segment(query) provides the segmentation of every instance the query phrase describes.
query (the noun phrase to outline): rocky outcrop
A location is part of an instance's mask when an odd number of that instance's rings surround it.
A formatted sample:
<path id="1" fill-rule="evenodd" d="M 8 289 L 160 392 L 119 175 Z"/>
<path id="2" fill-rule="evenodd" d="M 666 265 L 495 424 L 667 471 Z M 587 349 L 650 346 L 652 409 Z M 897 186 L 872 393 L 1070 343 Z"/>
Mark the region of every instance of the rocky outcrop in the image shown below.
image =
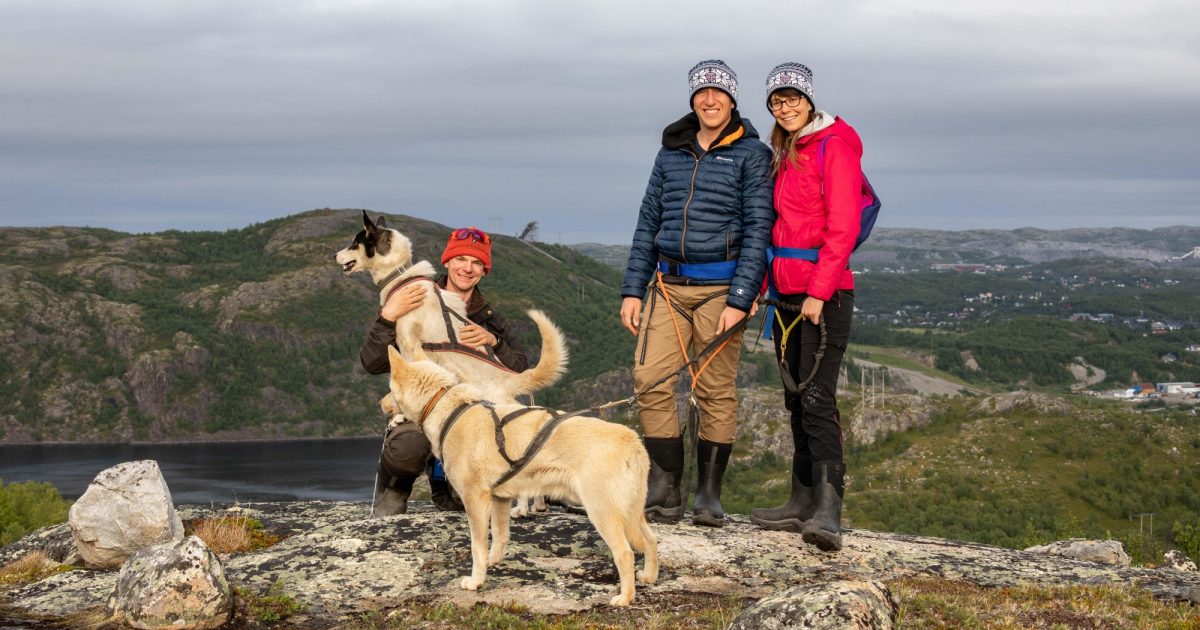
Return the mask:
<path id="1" fill-rule="evenodd" d="M 81 497 L 72 506 L 69 512 L 68 523 L 76 548 L 86 565 L 93 568 L 111 568 L 119 566 L 140 549 L 165 542 L 176 542 L 183 539 L 183 525 L 174 508 L 169 490 L 156 462 L 144 460 L 120 464 L 99 473 Z"/>
<path id="2" fill-rule="evenodd" d="M 203 373 L 212 360 L 211 353 L 206 348 L 199 346 L 189 334 L 179 331 L 172 338 L 174 347 L 155 350 L 140 354 L 131 364 L 123 378 L 129 387 L 138 411 L 153 421 L 150 430 L 152 436 L 157 438 L 170 437 L 177 425 L 192 427 L 201 425 L 216 397 L 207 387 L 201 387 L 187 396 L 180 396 L 176 386 L 182 381 L 195 378 Z"/>
<path id="3" fill-rule="evenodd" d="M 259 519 L 271 533 L 288 537 L 273 547 L 222 559 L 227 578 L 249 592 L 265 592 L 282 579 L 282 590 L 309 607 L 296 624 L 327 628 L 359 612 L 389 609 L 410 598 L 449 602 L 466 607 L 478 602 L 505 604 L 516 601 L 534 613 L 565 613 L 605 605 L 618 587 L 609 551 L 585 516 L 556 512 L 514 522 L 509 552 L 478 592 L 458 589 L 458 579 L 470 571 L 469 535 L 464 514 L 435 512 L 427 503 L 414 502 L 410 514 L 370 519 L 364 503 L 301 502 L 243 505 L 241 513 Z M 639 588 L 638 595 L 676 592 L 703 593 L 758 600 L 792 587 L 852 579 L 886 583 L 904 577 L 933 577 L 990 587 L 1020 585 L 1111 584 L 1136 586 L 1166 600 L 1200 600 L 1200 574 L 1172 570 L 1122 567 L 942 539 L 848 529 L 840 554 L 826 554 L 802 543 L 796 534 L 760 530 L 741 515 L 728 515 L 726 528 L 717 529 L 680 525 L 651 525 L 659 541 L 662 570 L 658 584 Z M 6 593 L 10 606 L 32 614 L 62 616 L 104 603 L 119 579 L 114 571 L 66 571 Z M 43 530 L 0 550 L 1 565 L 34 548 L 70 549 L 70 531 L 65 525 Z M 211 512 L 207 507 L 181 509 L 187 519 Z"/>
<path id="4" fill-rule="evenodd" d="M 1186 556 L 1185 554 L 1178 550 L 1171 550 L 1164 554 L 1163 566 L 1180 571 L 1194 572 L 1198 571 L 1197 564 Z"/>
<path id="5" fill-rule="evenodd" d="M 977 404 L 975 410 L 982 415 L 1000 415 L 1009 413 L 1016 409 L 1021 409 L 1045 415 L 1066 413 L 1072 410 L 1071 404 L 1064 399 L 1034 392 L 1021 390 L 986 397 Z"/>
<path id="6" fill-rule="evenodd" d="M 847 436 L 859 444 L 870 444 L 890 434 L 927 426 L 934 413 L 936 406 L 930 399 L 918 396 L 901 394 L 889 396 L 888 406 L 884 408 L 873 408 L 860 406 L 848 420 Z"/>
<path id="7" fill-rule="evenodd" d="M 898 603 L 886 586 L 878 582 L 859 580 L 839 580 L 832 582 L 798 586 L 763 599 L 741 613 L 730 626 L 729 630 L 779 630 L 802 629 L 848 630 L 890 630 L 898 612 Z"/>
<path id="8" fill-rule="evenodd" d="M 218 628 L 229 620 L 233 612 L 232 592 L 219 559 L 199 538 L 192 536 L 180 542 L 157 545 L 140 550 L 127 560 L 119 573 L 115 589 L 107 603 L 107 610 L 110 615 L 140 629 L 172 628 L 179 630 L 197 630 Z"/>
<path id="9" fill-rule="evenodd" d="M 1114 540 L 1098 540 L 1071 539 L 1063 541 L 1058 541 L 1043 545 L 1027 548 L 1025 552 L 1036 553 L 1043 553 L 1051 555 L 1085 561 L 1126 567 L 1130 566 L 1131 558 L 1125 551 L 1121 542 Z"/>

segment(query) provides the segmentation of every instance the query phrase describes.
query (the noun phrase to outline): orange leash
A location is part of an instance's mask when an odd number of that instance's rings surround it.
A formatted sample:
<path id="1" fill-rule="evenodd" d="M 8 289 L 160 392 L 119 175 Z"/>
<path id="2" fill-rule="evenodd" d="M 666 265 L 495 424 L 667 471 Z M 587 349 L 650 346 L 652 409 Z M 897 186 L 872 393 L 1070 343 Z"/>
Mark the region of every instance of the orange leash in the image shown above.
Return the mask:
<path id="1" fill-rule="evenodd" d="M 688 361 L 689 357 L 686 346 L 682 338 L 682 334 L 675 315 L 674 308 L 663 281 L 663 275 L 661 271 L 657 271 L 657 277 L 658 289 L 663 295 L 668 307 L 668 312 L 671 317 L 683 358 Z M 690 387 L 694 390 L 700 376 L 713 360 L 723 349 L 732 337 L 730 337 L 721 343 L 714 352 L 713 351 L 698 370 L 694 369 L 689 365 L 689 369 L 692 379 Z"/>

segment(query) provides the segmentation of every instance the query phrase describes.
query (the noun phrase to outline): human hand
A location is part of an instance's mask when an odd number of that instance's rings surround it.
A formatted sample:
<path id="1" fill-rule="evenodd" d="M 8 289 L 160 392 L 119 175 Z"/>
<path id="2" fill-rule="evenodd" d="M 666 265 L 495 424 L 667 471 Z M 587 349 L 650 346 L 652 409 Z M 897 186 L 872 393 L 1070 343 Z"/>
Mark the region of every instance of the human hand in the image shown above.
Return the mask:
<path id="1" fill-rule="evenodd" d="M 428 287 L 424 286 L 422 282 L 414 282 L 403 287 L 391 295 L 381 309 L 380 314 L 385 320 L 393 322 L 419 307 L 423 302 L 427 294 Z"/>
<path id="2" fill-rule="evenodd" d="M 620 312 L 621 324 L 635 336 L 638 334 L 640 323 L 640 314 L 642 306 L 641 299 L 634 297 L 625 297 L 622 302 Z"/>
<path id="3" fill-rule="evenodd" d="M 825 301 L 809 296 L 805 300 L 802 304 L 800 316 L 801 320 L 808 320 L 815 325 L 819 324 Z"/>
<path id="4" fill-rule="evenodd" d="M 715 334 L 718 335 L 735 326 L 747 317 L 747 313 L 730 306 L 726 306 L 719 317 L 716 328 Z"/>
<path id="5" fill-rule="evenodd" d="M 756 314 L 759 309 L 759 303 L 757 299 L 752 302 L 750 312 L 749 310 L 748 318 L 753 318 Z"/>
<path id="6" fill-rule="evenodd" d="M 465 345 L 481 349 L 488 346 L 495 346 L 498 342 L 498 338 L 481 326 L 476 324 L 470 324 L 459 328 L 458 333 L 460 342 Z"/>

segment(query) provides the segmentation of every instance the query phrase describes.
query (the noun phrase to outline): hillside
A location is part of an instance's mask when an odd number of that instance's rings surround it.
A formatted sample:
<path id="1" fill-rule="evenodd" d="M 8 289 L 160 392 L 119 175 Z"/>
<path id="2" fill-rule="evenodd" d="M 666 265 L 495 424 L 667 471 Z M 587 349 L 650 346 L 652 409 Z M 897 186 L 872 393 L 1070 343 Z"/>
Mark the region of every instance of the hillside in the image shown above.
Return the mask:
<path id="1" fill-rule="evenodd" d="M 1131 228 L 1083 228 L 1060 230 L 1025 228 L 1014 230 L 978 230 L 956 231 L 877 227 L 855 255 L 855 261 L 862 263 L 904 263 L 912 265 L 943 263 L 1039 263 L 1063 260 L 1102 259 L 1147 262 L 1164 262 L 1184 255 L 1200 246 L 1200 226 L 1173 226 L 1148 230 Z M 628 244 L 608 245 L 585 243 L 573 247 L 618 269 L 623 269 L 628 255 Z"/>
<path id="2" fill-rule="evenodd" d="M 358 348 L 377 308 L 378 296 L 365 273 L 344 277 L 331 258 L 361 227 L 361 211 L 324 209 L 224 232 L 169 232 L 135 235 L 90 228 L 0 229 L 0 441 L 144 441 L 362 435 L 378 434 L 383 422 L 375 401 L 387 386 L 382 377 L 369 377 L 358 363 Z M 495 237 L 495 270 L 482 286 L 494 305 L 522 324 L 529 350 L 541 346 L 522 312 L 533 307 L 544 309 L 566 332 L 572 357 L 567 381 L 596 374 L 624 362 L 632 351 L 632 339 L 620 330 L 615 315 L 619 277 L 614 271 L 568 248 Z M 417 258 L 436 261 L 451 228 L 411 217 L 389 216 L 389 224 L 413 239 Z"/>
<path id="3" fill-rule="evenodd" d="M 942 537 L 1020 548 L 1070 537 L 1117 537 L 1137 562 L 1159 563 L 1166 548 L 1181 548 L 1194 557 L 1200 556 L 1200 476 L 1194 464 L 1200 460 L 1200 418 L 1195 407 L 1149 410 L 1093 399 L 1014 392 L 985 397 L 938 398 L 892 395 L 884 408 L 862 409 L 854 393 L 842 394 L 841 412 L 847 423 L 847 487 L 845 518 L 854 527 Z M 792 452 L 786 415 L 769 413 L 769 405 L 779 397 L 763 391 L 742 404 L 753 411 L 739 427 L 739 441 L 727 480 L 726 510 L 742 514 L 756 506 L 780 505 L 788 498 L 787 478 Z"/>

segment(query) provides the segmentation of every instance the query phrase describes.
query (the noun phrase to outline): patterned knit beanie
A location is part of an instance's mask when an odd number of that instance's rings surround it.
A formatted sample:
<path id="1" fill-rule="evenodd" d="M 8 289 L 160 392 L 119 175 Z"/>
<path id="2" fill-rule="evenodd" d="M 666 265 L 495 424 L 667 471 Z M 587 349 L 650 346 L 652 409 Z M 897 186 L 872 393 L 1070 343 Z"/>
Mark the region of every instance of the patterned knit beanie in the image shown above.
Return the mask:
<path id="1" fill-rule="evenodd" d="M 692 108 L 692 100 L 696 92 L 707 87 L 714 87 L 726 92 L 731 98 L 735 108 L 737 104 L 738 89 L 736 73 L 722 61 L 714 59 L 699 62 L 689 72 L 689 108 Z"/>
<path id="2" fill-rule="evenodd" d="M 491 239 L 486 233 L 473 226 L 469 228 L 459 228 L 451 233 L 447 245 L 442 254 L 441 261 L 444 266 L 449 260 L 461 255 L 473 256 L 482 262 L 486 273 L 490 273 L 492 268 L 491 255 Z"/>
<path id="3" fill-rule="evenodd" d="M 812 71 L 805 65 L 794 62 L 786 62 L 778 65 L 770 71 L 766 83 L 766 95 L 769 103 L 770 96 L 775 90 L 790 88 L 798 90 L 815 106 L 813 94 Z"/>

